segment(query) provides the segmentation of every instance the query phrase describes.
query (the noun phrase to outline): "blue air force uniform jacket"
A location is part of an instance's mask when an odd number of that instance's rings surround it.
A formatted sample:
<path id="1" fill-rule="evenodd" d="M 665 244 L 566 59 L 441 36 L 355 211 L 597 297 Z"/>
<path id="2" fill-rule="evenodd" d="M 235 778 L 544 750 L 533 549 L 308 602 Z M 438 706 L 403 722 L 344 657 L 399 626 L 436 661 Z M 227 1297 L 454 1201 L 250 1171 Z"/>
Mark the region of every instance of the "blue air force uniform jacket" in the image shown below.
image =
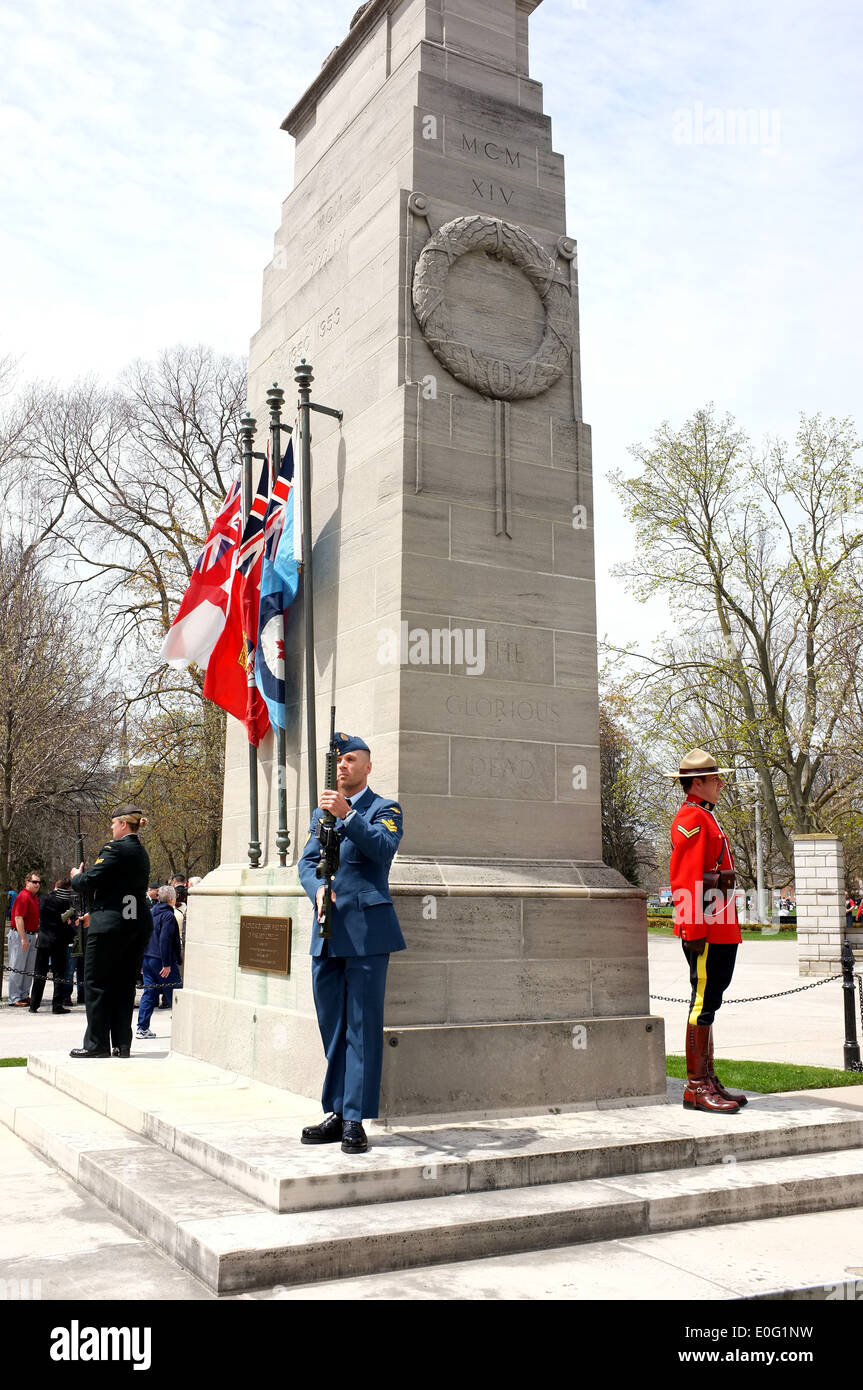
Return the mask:
<path id="1" fill-rule="evenodd" d="M 334 898 L 328 954 L 337 957 L 379 955 L 401 950 L 406 946 L 391 899 L 388 881 L 389 870 L 403 833 L 402 814 L 399 804 L 391 799 L 377 795 L 368 786 L 353 804 L 355 813 L 346 820 L 336 819 L 336 825 L 341 836 L 340 865 L 333 881 Z M 320 846 L 313 833 L 324 812 L 318 807 L 312 818 L 309 838 L 298 864 L 300 880 L 313 905 L 322 881 L 315 872 L 320 856 Z M 319 956 L 325 944 L 320 936 L 315 914 L 310 955 Z"/>

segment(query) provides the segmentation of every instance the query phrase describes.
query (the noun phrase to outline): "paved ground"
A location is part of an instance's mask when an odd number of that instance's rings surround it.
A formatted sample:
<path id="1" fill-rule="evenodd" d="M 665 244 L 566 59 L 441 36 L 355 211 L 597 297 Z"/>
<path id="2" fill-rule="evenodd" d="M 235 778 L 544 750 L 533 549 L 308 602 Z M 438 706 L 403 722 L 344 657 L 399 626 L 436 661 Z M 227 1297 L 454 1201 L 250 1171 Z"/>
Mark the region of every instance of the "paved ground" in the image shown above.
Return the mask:
<path id="1" fill-rule="evenodd" d="M 16 1215 L 0 1218 L 0 1283 L 8 1295 L 44 1298 L 210 1300 L 214 1295 L 4 1127 L 0 1125 L 0 1211 Z M 570 1299 L 597 1296 L 600 1273 L 606 1298 L 687 1297 L 699 1260 L 699 1232 L 506 1257 L 311 1288 L 263 1290 L 243 1298 L 484 1299 Z M 718 1055 L 841 1066 L 844 1034 L 840 984 L 836 982 L 776 1000 L 723 1008 L 716 1030 Z M 817 1283 L 863 1274 L 863 1217 L 855 1210 L 758 1222 L 756 1237 L 747 1227 L 727 1226 L 710 1236 L 713 1250 L 728 1248 L 728 1259 L 753 1240 L 780 1287 L 785 1279 Z M 86 1022 L 83 1007 L 56 1018 L 50 1013 L 50 984 L 39 1015 L 0 1004 L 0 1057 L 26 1056 L 32 1051 L 80 1046 Z M 730 997 L 777 992 L 799 986 L 795 942 L 743 943 Z M 682 996 L 687 991 L 684 964 L 677 941 L 650 937 L 651 990 L 656 994 Z M 681 1051 L 687 1006 L 654 1001 L 653 1009 L 665 1016 L 668 1051 Z M 152 1017 L 157 1039 L 133 1044 L 133 1053 L 162 1056 L 170 1050 L 171 1013 L 160 1009 Z M 737 1282 L 721 1280 L 700 1295 L 724 1300 L 754 1292 L 741 1275 Z M 831 1092 L 831 1103 L 860 1104 L 860 1091 Z M 22 1183 L 26 1183 L 26 1210 L 21 1205 Z M 631 1293 L 621 1294 L 621 1283 L 631 1282 Z"/>
<path id="2" fill-rule="evenodd" d="M 780 998 L 737 1005 L 727 1002 L 736 998 L 778 993 L 814 983 L 798 975 L 796 942 L 769 940 L 761 942 L 744 941 L 739 949 L 734 978 L 714 1027 L 716 1055 L 739 1059 L 764 1060 L 843 1068 L 844 1018 L 841 980 L 835 981 Z M 650 994 L 680 997 L 688 995 L 688 977 L 681 947 L 675 938 L 651 936 L 649 940 Z M 651 999 L 651 1008 L 665 1017 L 666 1049 L 668 1053 L 683 1053 L 687 1006 Z M 858 1039 L 861 1033 L 858 1011 Z"/>
<path id="3" fill-rule="evenodd" d="M 5 993 L 0 1009 L 0 1058 L 28 1056 L 32 1052 L 82 1046 L 86 1022 L 84 1006 L 74 1006 L 68 1015 L 53 1015 L 51 1011 L 51 996 L 52 986 L 49 982 L 40 1010 L 35 1016 L 27 1009 L 10 1007 Z M 157 1009 L 153 1014 L 149 1029 L 158 1035 L 155 1040 L 133 1041 L 133 1052 L 165 1056 L 170 1049 L 172 1010 Z M 133 1015 L 133 1027 L 137 1021 Z"/>

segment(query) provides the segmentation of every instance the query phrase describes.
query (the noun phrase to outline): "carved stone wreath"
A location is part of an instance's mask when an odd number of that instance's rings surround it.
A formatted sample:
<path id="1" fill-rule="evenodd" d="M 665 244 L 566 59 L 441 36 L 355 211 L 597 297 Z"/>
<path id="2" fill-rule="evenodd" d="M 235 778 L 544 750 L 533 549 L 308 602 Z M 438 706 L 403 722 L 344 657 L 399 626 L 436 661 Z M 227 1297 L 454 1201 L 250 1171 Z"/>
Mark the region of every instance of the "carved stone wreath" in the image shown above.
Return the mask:
<path id="1" fill-rule="evenodd" d="M 457 217 L 441 227 L 426 244 L 415 267 L 412 293 L 414 309 L 426 342 L 452 376 L 485 396 L 504 400 L 527 399 L 544 393 L 559 379 L 568 366 L 572 345 L 572 315 L 568 289 L 557 277 L 557 266 L 543 248 L 520 227 L 489 216 L 476 215 Z M 445 301 L 446 280 L 454 263 L 465 253 L 483 251 L 515 265 L 529 279 L 544 305 L 547 320 L 541 345 L 531 357 L 515 363 L 475 351 L 454 337 L 450 314 Z"/>

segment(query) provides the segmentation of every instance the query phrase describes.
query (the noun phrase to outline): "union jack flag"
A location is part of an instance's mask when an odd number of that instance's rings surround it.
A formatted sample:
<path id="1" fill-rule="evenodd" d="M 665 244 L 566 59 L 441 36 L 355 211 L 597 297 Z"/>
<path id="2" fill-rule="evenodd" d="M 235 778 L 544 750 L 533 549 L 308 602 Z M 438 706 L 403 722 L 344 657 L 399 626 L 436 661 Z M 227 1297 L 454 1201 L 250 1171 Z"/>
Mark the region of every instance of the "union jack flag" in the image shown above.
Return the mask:
<path id="1" fill-rule="evenodd" d="M 202 575 L 213 569 L 227 552 L 233 548 L 239 535 L 241 517 L 240 508 L 237 504 L 241 490 L 241 481 L 239 475 L 232 483 L 213 528 L 194 566 L 194 571 Z M 220 524 L 224 530 L 216 529 Z"/>
<path id="2" fill-rule="evenodd" d="M 238 554 L 237 568 L 242 575 L 249 575 L 263 554 L 265 539 L 264 525 L 268 506 L 270 487 L 270 471 L 268 455 L 263 463 L 257 490 L 252 500 L 249 515 L 244 528 Z"/>
<path id="3" fill-rule="evenodd" d="M 284 455 L 279 473 L 274 483 L 266 513 L 264 526 L 265 538 L 265 559 L 273 561 L 285 523 L 285 506 L 291 491 L 294 471 L 292 446 L 290 440 Z"/>
<path id="4" fill-rule="evenodd" d="M 239 475 L 232 483 L 190 576 L 189 583 L 176 616 L 163 642 L 160 654 L 161 660 L 178 669 L 194 663 L 205 669 L 224 629 L 241 521 L 240 498 L 241 485 Z"/>

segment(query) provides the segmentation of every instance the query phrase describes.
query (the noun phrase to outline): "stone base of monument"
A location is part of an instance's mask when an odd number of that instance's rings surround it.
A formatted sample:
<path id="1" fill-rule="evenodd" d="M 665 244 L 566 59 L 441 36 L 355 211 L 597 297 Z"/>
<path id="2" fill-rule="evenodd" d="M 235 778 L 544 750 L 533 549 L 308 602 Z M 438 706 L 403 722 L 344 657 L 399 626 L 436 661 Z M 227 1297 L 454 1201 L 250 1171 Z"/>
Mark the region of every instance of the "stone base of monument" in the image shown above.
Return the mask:
<path id="1" fill-rule="evenodd" d="M 387 990 L 381 1117 L 390 1120 L 418 1115 L 509 1114 L 665 1097 L 664 1021 L 650 1013 L 644 894 L 599 862 L 397 858 L 390 876 L 392 895 L 409 949 L 391 956 Z M 293 869 L 223 867 L 208 876 L 190 895 L 184 989 L 175 995 L 173 1039 L 177 1051 L 317 1100 L 325 1069 L 312 998 L 310 964 L 311 909 Z M 291 920 L 291 955 L 287 975 L 239 964 L 241 918 Z"/>
<path id="2" fill-rule="evenodd" d="M 0 1121 L 216 1293 L 297 1285 L 577 1245 L 859 1206 L 863 1168 L 863 1111 L 805 1094 L 754 1098 L 744 1112 L 730 1117 L 698 1115 L 674 1104 L 459 1123 L 403 1125 L 374 1133 L 368 1154 L 348 1157 L 337 1146 L 303 1147 L 298 1136 L 310 1113 L 306 1099 L 182 1056 L 78 1063 L 59 1051 L 31 1056 L 28 1067 L 0 1073 Z M 643 1278 L 639 1288 L 616 1296 L 653 1297 Z M 760 1237 L 749 1229 L 747 1261 Z M 729 1297 L 720 1287 L 701 1297 Z"/>

